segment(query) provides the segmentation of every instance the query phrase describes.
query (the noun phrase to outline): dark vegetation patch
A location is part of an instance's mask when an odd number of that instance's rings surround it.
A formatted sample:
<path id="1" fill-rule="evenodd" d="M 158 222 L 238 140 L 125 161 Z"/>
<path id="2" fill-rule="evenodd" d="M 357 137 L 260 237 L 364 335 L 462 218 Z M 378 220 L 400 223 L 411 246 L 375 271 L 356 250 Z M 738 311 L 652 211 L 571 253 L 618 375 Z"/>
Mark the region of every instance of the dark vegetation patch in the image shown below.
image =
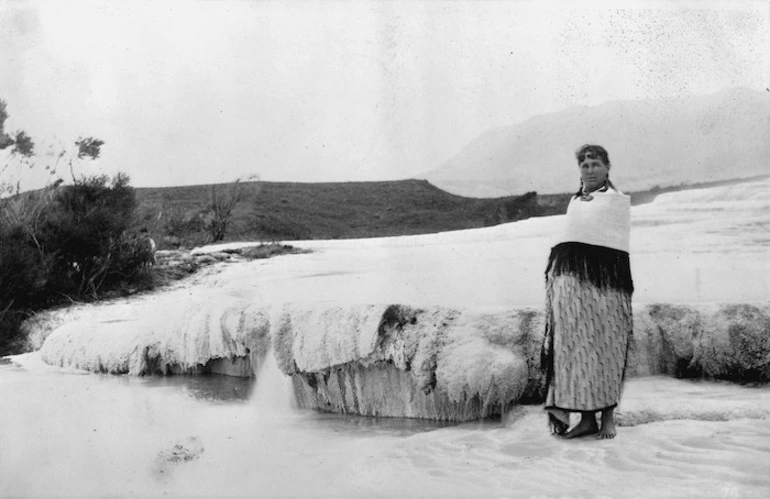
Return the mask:
<path id="1" fill-rule="evenodd" d="M 69 186 L 53 185 L 41 191 L 14 195 L 0 200 L 0 323 L 0 354 L 17 351 L 23 341 L 19 326 L 26 317 L 34 311 L 78 300 L 96 300 L 104 293 L 119 289 L 152 286 L 152 276 L 149 270 L 152 257 L 152 250 L 146 237 L 130 231 L 136 201 L 127 177 L 119 174 L 111 180 L 103 176 L 83 178 Z"/>
<path id="2" fill-rule="evenodd" d="M 232 219 L 223 241 L 291 241 L 311 239 L 345 239 L 423 234 L 483 227 L 543 215 L 536 193 L 492 199 L 465 198 L 448 193 L 423 180 L 405 180 L 384 182 L 312 183 L 244 182 L 240 199 L 232 212 Z M 213 185 L 136 189 L 139 222 L 151 232 L 160 248 L 190 247 L 211 241 L 205 230 L 206 200 Z"/>
<path id="3" fill-rule="evenodd" d="M 274 243 L 268 244 L 261 244 L 258 246 L 251 246 L 239 250 L 238 254 L 247 259 L 264 259 L 279 255 L 290 254 L 306 253 L 307 251 L 295 247 L 291 245 Z"/>
<path id="4" fill-rule="evenodd" d="M 136 196 L 127 176 L 120 174 L 111 179 L 105 176 L 81 177 L 71 185 L 53 184 L 39 191 L 20 193 L 0 199 L 0 356 L 23 352 L 28 346 L 22 327 L 22 322 L 41 310 L 77 302 L 87 302 L 115 298 L 152 290 L 187 277 L 203 266 L 237 257 L 241 259 L 266 258 L 301 251 L 291 246 L 272 243 L 215 255 L 193 256 L 187 251 L 156 252 L 149 232 L 138 227 Z M 215 233 L 210 229 L 225 230 L 229 221 L 225 216 L 216 220 L 210 207 L 209 216 L 205 222 L 210 236 Z"/>

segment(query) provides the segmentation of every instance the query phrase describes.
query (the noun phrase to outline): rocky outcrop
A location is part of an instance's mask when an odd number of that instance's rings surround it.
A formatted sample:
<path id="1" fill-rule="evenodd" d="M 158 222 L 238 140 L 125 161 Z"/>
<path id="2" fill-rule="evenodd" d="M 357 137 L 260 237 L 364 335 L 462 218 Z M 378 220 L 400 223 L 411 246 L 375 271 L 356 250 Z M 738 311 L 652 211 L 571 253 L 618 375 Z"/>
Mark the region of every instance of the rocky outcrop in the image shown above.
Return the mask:
<path id="1" fill-rule="evenodd" d="M 736 381 L 770 381 L 770 303 L 757 304 L 722 304 L 685 305 L 653 304 L 640 308 L 635 314 L 635 328 L 636 348 L 633 356 L 635 375 L 664 374 L 679 377 L 701 377 L 725 379 Z"/>
<path id="2" fill-rule="evenodd" d="M 82 309 L 76 318 L 53 330 L 42 345 L 41 356 L 49 364 L 107 373 L 141 375 L 196 374 L 209 372 L 233 375 L 253 375 L 253 366 L 257 366 L 269 347 L 269 311 L 251 306 L 247 302 L 208 295 L 189 297 L 184 289 L 171 293 L 177 296 L 180 306 L 167 306 L 177 300 L 158 303 L 149 298 L 132 305 L 123 304 L 95 307 L 87 311 Z"/>
<path id="3" fill-rule="evenodd" d="M 359 356 L 351 355 L 345 339 L 356 329 L 340 332 L 339 321 L 327 315 L 327 320 L 316 320 L 313 312 L 293 310 L 285 315 L 276 340 L 276 354 L 283 372 L 294 376 L 295 393 L 300 407 L 376 416 L 398 416 L 463 421 L 500 413 L 507 405 L 519 400 L 526 394 L 530 377 L 530 366 L 541 326 L 537 312 L 530 310 L 461 310 L 437 307 L 420 309 L 392 304 L 379 310 L 357 311 L 353 315 L 377 318 L 378 324 L 367 332 L 362 331 L 365 348 L 358 344 Z M 307 341 L 315 342 L 309 350 L 305 346 Z M 540 379 L 539 373 L 532 369 L 534 379 Z M 347 312 L 339 308 L 338 313 L 344 316 Z"/>

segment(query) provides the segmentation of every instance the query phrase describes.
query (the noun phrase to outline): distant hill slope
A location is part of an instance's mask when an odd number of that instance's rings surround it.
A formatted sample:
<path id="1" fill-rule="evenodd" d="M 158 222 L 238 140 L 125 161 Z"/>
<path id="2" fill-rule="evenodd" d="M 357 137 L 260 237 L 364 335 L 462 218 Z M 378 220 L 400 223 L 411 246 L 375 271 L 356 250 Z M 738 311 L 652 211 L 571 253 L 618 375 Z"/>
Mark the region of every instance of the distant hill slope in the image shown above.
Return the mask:
<path id="1" fill-rule="evenodd" d="M 359 238 L 431 233 L 481 227 L 543 214 L 535 195 L 506 197 L 495 199 L 474 199 L 457 196 L 439 189 L 424 180 L 404 180 L 377 182 L 318 183 L 253 182 L 244 184 L 244 196 L 234 210 L 232 227 L 228 229 L 227 240 L 282 240 Z M 148 228 L 162 247 L 206 243 L 205 234 L 201 229 L 202 214 L 209 202 L 212 185 L 161 188 L 136 188 L 140 226 Z"/>
<path id="2" fill-rule="evenodd" d="M 244 196 L 233 212 L 232 223 L 227 232 L 226 240 L 271 241 L 288 241 L 304 239 L 328 239 L 361 238 L 433 233 L 490 226 L 537 216 L 563 214 L 571 197 L 569 193 L 539 195 L 533 192 L 520 196 L 480 199 L 462 197 L 448 193 L 423 180 L 403 180 L 382 182 L 316 183 L 254 182 L 243 184 Z M 212 187 L 223 188 L 228 186 L 199 185 L 195 186 L 136 189 L 139 219 L 135 229 L 146 227 L 162 248 L 200 245 L 211 241 L 203 227 L 204 213 L 209 203 Z M 716 183 L 671 187 L 631 193 L 632 204 L 650 203 L 659 193 L 717 184 Z"/>
<path id="3" fill-rule="evenodd" d="M 595 107 L 572 107 L 560 112 L 538 116 L 519 124 L 490 130 L 469 144 L 455 157 L 440 167 L 421 176 L 441 188 L 460 195 L 483 197 L 521 194 L 530 191 L 553 193 L 574 191 L 578 185 L 578 175 L 573 150 L 585 143 L 599 143 L 608 149 L 612 163 L 611 178 L 622 191 L 637 191 L 663 186 L 757 176 L 770 173 L 770 93 L 744 89 L 731 89 L 705 96 L 609 102 Z"/>

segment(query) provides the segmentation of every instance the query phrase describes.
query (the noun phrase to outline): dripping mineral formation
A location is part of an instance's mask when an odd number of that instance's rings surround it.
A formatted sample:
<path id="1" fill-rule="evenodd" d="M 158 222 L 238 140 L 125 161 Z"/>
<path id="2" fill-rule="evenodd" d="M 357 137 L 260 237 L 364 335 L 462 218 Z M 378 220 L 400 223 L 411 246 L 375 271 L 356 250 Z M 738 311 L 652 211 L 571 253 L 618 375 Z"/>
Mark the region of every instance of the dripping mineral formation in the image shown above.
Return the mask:
<path id="1" fill-rule="evenodd" d="M 500 413 L 512 404 L 537 401 L 543 395 L 539 361 L 542 332 L 542 276 L 551 236 L 557 233 L 563 217 L 549 217 L 475 230 L 420 236 L 344 241 L 310 241 L 298 243 L 314 253 L 211 267 L 185 286 L 149 296 L 95 306 L 82 306 L 42 315 L 28 324 L 33 344 L 47 363 L 95 371 L 134 375 L 214 373 L 253 377 L 267 355 L 273 355 L 281 371 L 292 380 L 294 396 L 300 407 L 355 414 L 463 421 Z M 770 281 L 769 240 L 760 229 L 770 225 L 770 180 L 668 194 L 632 210 L 632 265 L 635 282 L 635 343 L 631 354 L 629 375 L 703 376 L 748 381 L 770 378 Z"/>

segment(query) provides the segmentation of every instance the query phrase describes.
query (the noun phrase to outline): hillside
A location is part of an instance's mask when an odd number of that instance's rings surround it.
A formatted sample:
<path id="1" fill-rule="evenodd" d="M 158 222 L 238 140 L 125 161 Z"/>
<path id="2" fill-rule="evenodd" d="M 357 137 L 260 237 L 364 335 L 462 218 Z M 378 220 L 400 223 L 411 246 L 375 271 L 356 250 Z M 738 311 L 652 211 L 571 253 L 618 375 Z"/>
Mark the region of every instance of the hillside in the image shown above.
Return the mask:
<path id="1" fill-rule="evenodd" d="M 347 239 L 433 233 L 489 226 L 533 217 L 565 213 L 570 197 L 569 193 L 539 195 L 533 191 L 524 195 L 482 199 L 457 196 L 446 192 L 423 180 L 404 180 L 381 182 L 313 183 L 259 182 L 244 183 L 244 196 L 234 210 L 232 226 L 227 231 L 226 240 L 271 241 L 286 241 L 312 239 Z M 181 187 L 136 189 L 139 218 L 136 229 L 147 228 L 162 248 L 199 245 L 210 241 L 203 227 L 203 214 L 209 202 L 212 188 L 223 189 L 225 185 L 200 185 Z M 659 194 L 684 189 L 734 183 L 737 179 L 717 182 L 686 184 L 629 193 L 634 205 L 650 202 Z"/>
<path id="2" fill-rule="evenodd" d="M 328 183 L 251 182 L 243 184 L 244 196 L 233 211 L 233 223 L 227 234 L 226 240 L 265 240 L 333 239 L 390 236 L 439 232 L 487 226 L 541 214 L 534 194 L 493 199 L 473 199 L 450 194 L 423 180 L 404 180 L 400 181 Z M 141 223 L 163 247 L 205 243 L 207 238 L 201 228 L 201 214 L 209 202 L 212 185 L 166 188 L 136 188 Z"/>
<path id="3" fill-rule="evenodd" d="M 577 189 L 578 177 L 573 151 L 583 143 L 599 143 L 608 149 L 613 166 L 610 177 L 623 191 L 637 191 L 685 183 L 717 181 L 768 174 L 770 169 L 770 93 L 744 89 L 730 89 L 706 96 L 609 102 L 593 107 L 575 106 L 556 113 L 537 116 L 522 123 L 490 130 L 469 144 L 444 165 L 421 176 L 441 188 L 460 195 L 483 197 L 522 194 L 529 191 L 544 193 L 568 192 Z"/>

